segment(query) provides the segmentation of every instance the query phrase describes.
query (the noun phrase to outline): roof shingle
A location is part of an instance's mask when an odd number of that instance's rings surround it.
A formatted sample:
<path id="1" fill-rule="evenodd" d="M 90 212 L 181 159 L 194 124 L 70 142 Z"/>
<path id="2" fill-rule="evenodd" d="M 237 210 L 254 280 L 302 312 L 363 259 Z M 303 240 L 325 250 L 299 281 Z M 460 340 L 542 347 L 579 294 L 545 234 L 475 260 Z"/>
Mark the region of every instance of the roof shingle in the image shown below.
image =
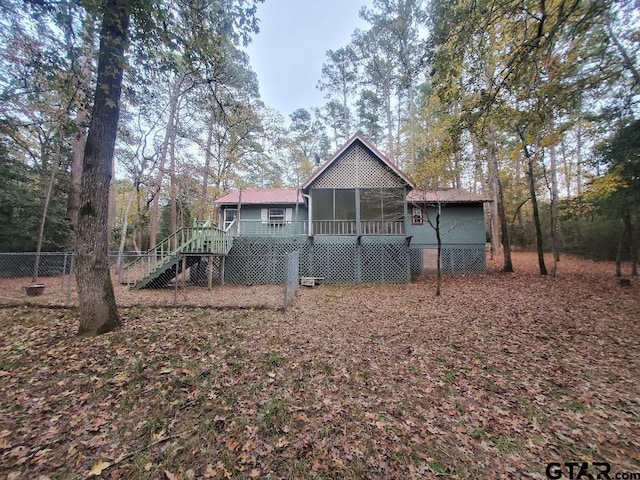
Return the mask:
<path id="1" fill-rule="evenodd" d="M 280 189 L 246 189 L 242 190 L 242 204 L 303 204 L 304 200 L 301 193 L 298 189 L 292 188 L 282 188 Z M 226 204 L 238 204 L 240 200 L 240 191 L 234 191 L 214 201 L 214 203 L 219 205 Z"/>
<path id="2" fill-rule="evenodd" d="M 407 203 L 475 203 L 490 202 L 491 200 L 487 197 L 482 195 L 476 194 L 453 188 L 448 188 L 446 189 L 436 189 L 424 190 L 416 189 L 411 191 L 407 196 Z"/>

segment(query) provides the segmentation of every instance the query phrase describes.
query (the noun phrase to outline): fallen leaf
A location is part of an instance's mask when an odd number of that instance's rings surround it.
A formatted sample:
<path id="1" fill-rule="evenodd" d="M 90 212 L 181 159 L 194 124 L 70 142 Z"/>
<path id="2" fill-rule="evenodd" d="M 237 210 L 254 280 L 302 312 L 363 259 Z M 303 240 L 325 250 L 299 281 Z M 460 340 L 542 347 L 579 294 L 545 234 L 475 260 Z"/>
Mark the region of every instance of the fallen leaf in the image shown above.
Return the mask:
<path id="1" fill-rule="evenodd" d="M 105 462 L 101 460 L 99 462 L 94 465 L 90 471 L 87 476 L 91 477 L 94 476 L 100 476 L 104 470 L 108 468 L 111 464 L 109 462 Z"/>

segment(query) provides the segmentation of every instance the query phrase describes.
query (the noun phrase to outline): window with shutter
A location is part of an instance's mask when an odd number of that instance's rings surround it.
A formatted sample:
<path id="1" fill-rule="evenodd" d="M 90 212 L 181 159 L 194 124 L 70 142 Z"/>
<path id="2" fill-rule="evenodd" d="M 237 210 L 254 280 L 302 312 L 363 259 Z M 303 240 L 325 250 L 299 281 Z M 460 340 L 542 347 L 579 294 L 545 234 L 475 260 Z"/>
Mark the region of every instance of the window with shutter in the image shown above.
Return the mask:
<path id="1" fill-rule="evenodd" d="M 281 224 L 285 223 L 285 219 L 286 209 L 282 208 L 268 208 L 268 223 L 273 224 Z"/>

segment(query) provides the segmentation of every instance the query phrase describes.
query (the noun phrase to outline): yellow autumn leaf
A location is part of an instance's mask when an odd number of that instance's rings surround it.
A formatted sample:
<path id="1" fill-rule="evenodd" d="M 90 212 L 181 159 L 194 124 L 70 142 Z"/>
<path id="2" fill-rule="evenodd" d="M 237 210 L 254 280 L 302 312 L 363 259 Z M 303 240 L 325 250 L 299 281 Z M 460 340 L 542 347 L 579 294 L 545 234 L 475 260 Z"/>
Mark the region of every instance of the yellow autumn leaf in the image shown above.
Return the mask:
<path id="1" fill-rule="evenodd" d="M 94 476 L 99 476 L 101 475 L 103 470 L 107 469 L 111 464 L 107 462 L 101 460 L 93 466 L 88 475 L 89 477 Z"/>

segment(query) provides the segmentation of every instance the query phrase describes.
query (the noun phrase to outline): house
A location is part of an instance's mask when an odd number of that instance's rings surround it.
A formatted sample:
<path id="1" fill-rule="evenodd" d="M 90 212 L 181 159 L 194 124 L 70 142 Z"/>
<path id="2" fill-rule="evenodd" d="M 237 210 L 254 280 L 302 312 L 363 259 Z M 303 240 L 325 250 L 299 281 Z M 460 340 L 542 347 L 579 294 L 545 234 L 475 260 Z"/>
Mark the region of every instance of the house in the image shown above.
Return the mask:
<path id="1" fill-rule="evenodd" d="M 215 201 L 220 229 L 234 232 L 233 244 L 226 256 L 224 278 L 229 283 L 252 284 L 279 283 L 284 281 L 284 260 L 287 253 L 299 251 L 300 276 L 321 277 L 327 282 L 344 283 L 372 282 L 379 283 L 402 283 L 410 281 L 411 276 L 431 271 L 435 267 L 436 235 L 433 226 L 436 209 L 441 211 L 440 230 L 443 242 L 442 265 L 445 273 L 484 273 L 486 269 L 483 202 L 488 201 L 478 195 L 451 189 L 432 191 L 419 191 L 410 179 L 360 134 L 356 134 L 312 174 L 300 188 L 282 189 L 249 189 L 233 192 Z"/>
<path id="2" fill-rule="evenodd" d="M 442 239 L 442 266 L 445 273 L 484 273 L 486 269 L 483 197 L 455 189 L 425 190 L 416 189 L 412 181 L 361 135 L 357 133 L 332 157 L 319 167 L 300 188 L 278 189 L 248 189 L 230 193 L 214 202 L 218 212 L 217 228 L 208 221 L 196 221 L 192 227 L 182 227 L 125 268 L 121 281 L 137 288 L 161 287 L 180 275 L 205 281 L 210 286 L 215 282 L 251 285 L 285 282 L 287 254 L 298 252 L 299 277 L 316 277 L 332 283 L 404 283 L 410 281 L 411 276 L 434 271 L 436 267 L 436 212 L 440 213 L 439 231 Z"/>

